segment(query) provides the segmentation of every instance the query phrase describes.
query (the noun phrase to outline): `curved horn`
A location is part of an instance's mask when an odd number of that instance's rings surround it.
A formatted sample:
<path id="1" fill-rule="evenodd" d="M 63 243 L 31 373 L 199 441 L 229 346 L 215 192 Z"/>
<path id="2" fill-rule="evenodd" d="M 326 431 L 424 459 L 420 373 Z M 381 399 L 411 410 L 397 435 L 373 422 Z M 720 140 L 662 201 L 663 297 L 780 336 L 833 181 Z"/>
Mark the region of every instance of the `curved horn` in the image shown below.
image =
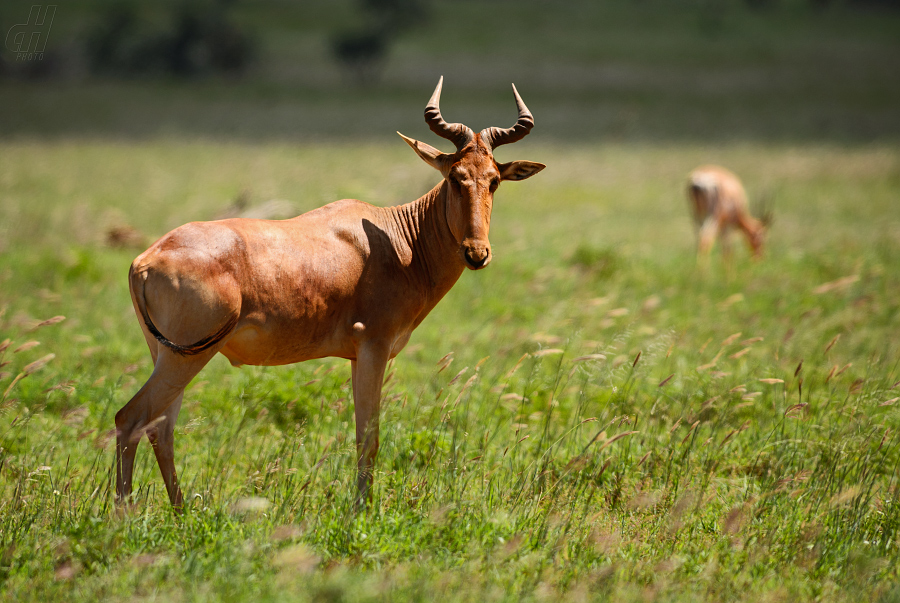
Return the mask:
<path id="1" fill-rule="evenodd" d="M 448 123 L 444 121 L 440 112 L 439 103 L 443 80 L 442 75 L 425 110 L 425 121 L 433 132 L 439 136 L 453 142 L 459 151 L 474 138 L 473 130 L 461 123 Z"/>
<path id="2" fill-rule="evenodd" d="M 517 91 L 514 83 L 512 86 L 518 110 L 518 118 L 516 123 L 513 127 L 504 129 L 493 127 L 482 130 L 481 135 L 482 139 L 493 149 L 501 145 L 517 142 L 526 136 L 534 126 L 534 121 L 533 117 Z"/>

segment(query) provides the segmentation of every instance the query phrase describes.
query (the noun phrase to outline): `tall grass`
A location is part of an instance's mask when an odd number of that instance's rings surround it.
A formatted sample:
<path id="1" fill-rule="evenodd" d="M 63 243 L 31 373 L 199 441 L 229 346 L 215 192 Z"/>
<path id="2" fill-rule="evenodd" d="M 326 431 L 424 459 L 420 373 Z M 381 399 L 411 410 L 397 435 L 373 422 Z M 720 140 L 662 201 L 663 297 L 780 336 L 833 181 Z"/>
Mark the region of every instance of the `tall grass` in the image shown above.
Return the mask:
<path id="1" fill-rule="evenodd" d="M 183 517 L 173 516 L 148 445 L 139 450 L 134 509 L 121 515 L 112 507 L 113 416 L 149 375 L 150 363 L 127 297 L 124 275 L 135 251 L 105 247 L 104 229 L 123 221 L 155 236 L 181 221 L 212 216 L 249 182 L 307 208 L 348 193 L 383 205 L 411 198 L 428 187 L 431 176 L 401 149 L 183 144 L 161 142 L 150 145 L 22 143 L 4 146 L 0 172 L 5 247 L 0 257 L 0 341 L 10 340 L 0 355 L 0 579 L 5 597 L 18 599 L 359 600 L 759 599 L 890 600 L 898 559 L 898 340 L 898 224 L 892 217 L 900 159 L 894 149 L 632 147 L 534 148 L 528 156 L 552 166 L 539 178 L 498 191 L 491 236 L 496 260 L 486 272 L 466 274 L 387 371 L 374 502 L 366 513 L 353 512 L 355 451 L 348 362 L 331 358 L 290 367 L 233 369 L 218 358 L 189 386 L 176 434 L 177 465 L 188 505 Z M 743 175 L 749 189 L 778 186 L 777 220 L 766 259 L 754 264 L 742 252 L 729 269 L 714 259 L 706 273 L 696 266 L 681 176 L 711 154 Z M 336 169 L 347 162 L 361 167 L 354 177 L 339 181 Z M 118 177 L 99 180 L 89 175 L 101 163 Z"/>

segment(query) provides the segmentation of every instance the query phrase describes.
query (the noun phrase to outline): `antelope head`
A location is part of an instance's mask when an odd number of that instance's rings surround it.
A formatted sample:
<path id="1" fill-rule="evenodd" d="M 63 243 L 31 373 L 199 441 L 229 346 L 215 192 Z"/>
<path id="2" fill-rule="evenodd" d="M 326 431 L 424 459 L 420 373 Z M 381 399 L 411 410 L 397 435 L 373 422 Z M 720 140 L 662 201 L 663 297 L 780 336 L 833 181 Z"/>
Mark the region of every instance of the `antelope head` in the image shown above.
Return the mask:
<path id="1" fill-rule="evenodd" d="M 513 90 L 518 109 L 518 119 L 513 127 L 504 129 L 493 127 L 487 128 L 478 133 L 461 123 L 446 123 L 442 117 L 439 104 L 443 78 L 442 76 L 425 110 L 425 121 L 435 134 L 454 143 L 457 152 L 444 153 L 425 143 L 400 135 L 424 161 L 443 174 L 447 191 L 446 217 L 449 228 L 459 247 L 459 257 L 467 268 L 477 270 L 486 267 L 492 259 L 490 243 L 488 238 L 494 193 L 502 180 L 525 180 L 545 168 L 544 164 L 528 161 L 515 161 L 499 164 L 494 160 L 493 150 L 500 145 L 513 143 L 525 137 L 534 125 L 533 117 L 513 85 Z"/>

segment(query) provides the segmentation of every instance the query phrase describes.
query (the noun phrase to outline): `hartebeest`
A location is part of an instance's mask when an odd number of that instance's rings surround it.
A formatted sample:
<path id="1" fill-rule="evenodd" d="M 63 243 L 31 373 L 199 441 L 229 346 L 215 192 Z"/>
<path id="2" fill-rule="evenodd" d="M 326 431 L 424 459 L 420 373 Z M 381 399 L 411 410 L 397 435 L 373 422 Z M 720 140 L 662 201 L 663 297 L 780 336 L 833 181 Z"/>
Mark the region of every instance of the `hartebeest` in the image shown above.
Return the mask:
<path id="1" fill-rule="evenodd" d="M 173 433 L 186 386 L 216 353 L 221 353 L 234 365 L 282 365 L 323 357 L 350 359 L 356 426 L 359 501 L 371 495 L 372 472 L 378 448 L 380 399 L 385 365 L 403 349 L 414 330 L 468 268 L 476 271 L 487 266 L 492 258 L 488 235 L 494 194 L 502 180 L 523 180 L 541 171 L 545 165 L 524 160 L 497 164 L 492 153 L 496 147 L 521 140 L 534 126 L 533 118 L 513 85 L 519 115 L 515 126 L 505 129 L 491 127 L 476 133 L 464 124 L 444 122 L 440 110 L 441 78 L 424 113 L 431 131 L 455 144 L 456 152 L 444 153 L 427 144 L 400 135 L 424 161 L 442 173 L 442 181 L 417 201 L 385 209 L 354 200 L 341 200 L 288 220 L 231 219 L 190 223 L 171 231 L 134 260 L 129 273 L 131 298 L 155 366 L 149 380 L 115 416 L 117 432 L 117 501 L 124 501 L 131 493 L 136 446 L 146 432 L 153 447 L 171 503 L 178 510 L 183 500 L 175 470 Z"/>
<path id="2" fill-rule="evenodd" d="M 738 177 L 727 169 L 712 164 L 696 168 L 689 174 L 687 192 L 691 205 L 694 220 L 698 230 L 698 255 L 703 256 L 708 255 L 716 238 L 720 239 L 724 256 L 730 255 L 730 245 L 728 239 L 728 231 L 732 228 L 738 228 L 744 232 L 754 257 L 761 257 L 766 223 L 755 218 L 749 212 L 746 193 Z"/>

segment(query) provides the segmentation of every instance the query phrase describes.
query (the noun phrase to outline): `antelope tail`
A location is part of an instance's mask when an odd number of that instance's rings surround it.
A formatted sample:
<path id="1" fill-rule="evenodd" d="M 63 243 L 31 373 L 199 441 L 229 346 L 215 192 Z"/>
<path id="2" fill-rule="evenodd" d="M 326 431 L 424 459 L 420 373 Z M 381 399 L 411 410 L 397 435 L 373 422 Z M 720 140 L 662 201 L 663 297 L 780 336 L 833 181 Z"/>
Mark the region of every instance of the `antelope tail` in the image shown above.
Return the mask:
<path id="1" fill-rule="evenodd" d="M 230 317 L 222 327 L 215 333 L 189 345 L 182 345 L 172 342 L 161 333 L 152 321 L 146 308 L 145 287 L 145 277 L 132 267 L 131 278 L 135 301 L 145 324 L 152 335 L 162 344 L 176 353 L 183 356 L 197 355 L 217 344 L 232 331 L 239 319 L 237 315 Z"/>

